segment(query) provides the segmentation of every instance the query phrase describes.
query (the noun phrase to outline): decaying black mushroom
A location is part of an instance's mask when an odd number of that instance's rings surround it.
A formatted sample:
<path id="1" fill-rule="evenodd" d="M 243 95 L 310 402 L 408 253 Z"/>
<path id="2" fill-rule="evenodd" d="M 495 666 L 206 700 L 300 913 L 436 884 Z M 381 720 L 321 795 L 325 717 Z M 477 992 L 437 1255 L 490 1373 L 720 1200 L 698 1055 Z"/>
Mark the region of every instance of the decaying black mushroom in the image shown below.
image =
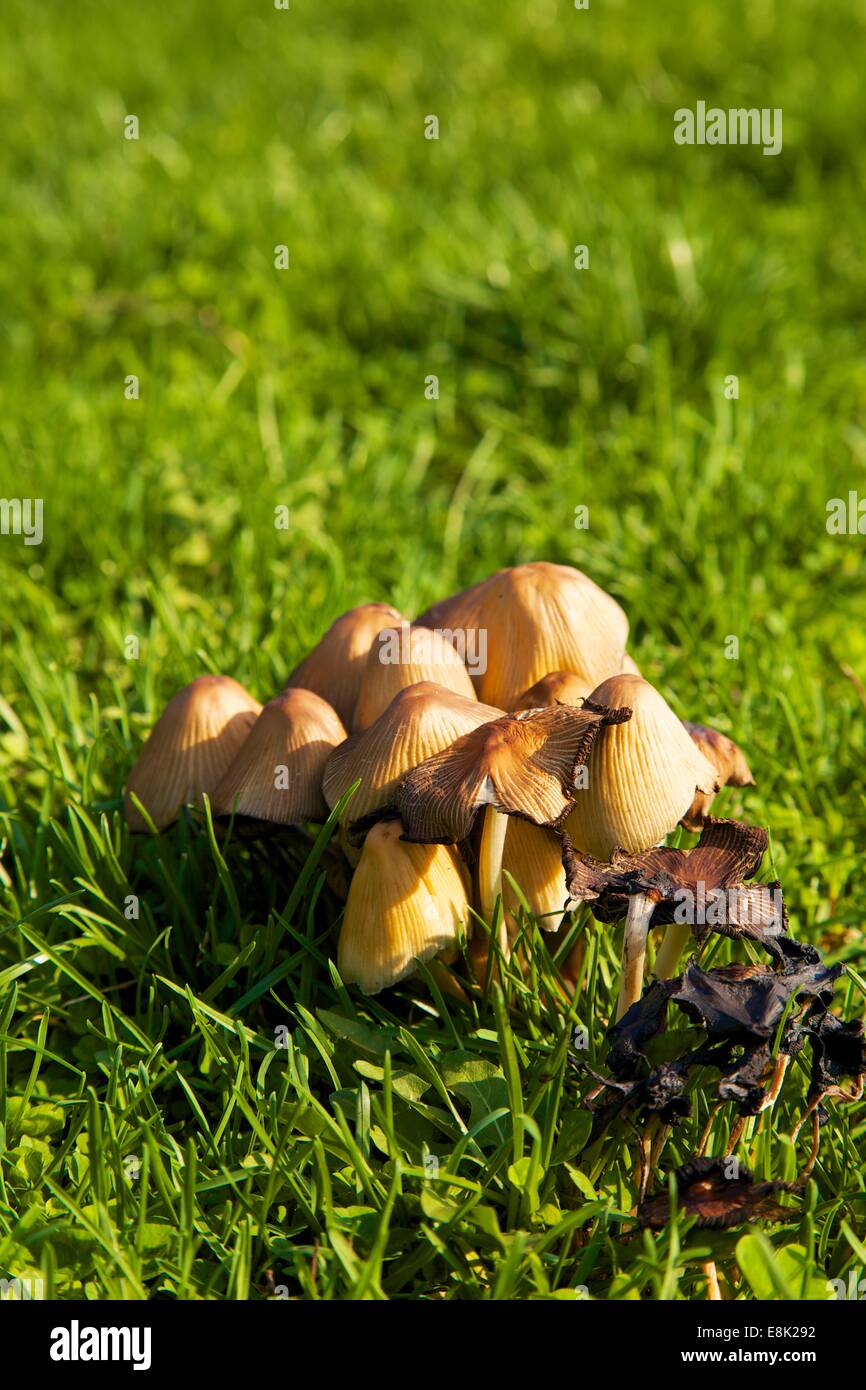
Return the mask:
<path id="1" fill-rule="evenodd" d="M 789 1060 L 809 1040 L 838 1058 L 839 1075 L 866 1074 L 866 1042 L 858 1025 L 825 1024 L 835 982 L 844 967 L 823 965 L 814 947 L 785 937 L 774 939 L 775 965 L 737 964 L 704 970 L 692 959 L 682 977 L 656 981 L 610 1030 L 607 1063 L 615 1079 L 602 1081 L 608 1095 L 593 1111 L 595 1136 L 626 1110 L 639 1115 L 657 1115 L 667 1124 L 680 1119 L 689 1100 L 683 1094 L 693 1068 L 710 1067 L 718 1072 L 717 1098 L 734 1103 L 740 1116 L 754 1115 L 775 1101 Z M 673 1002 L 707 1035 L 704 1043 L 685 1052 L 680 1058 L 654 1066 L 647 1054 L 648 1044 L 667 1028 L 668 1005 Z M 790 1012 L 775 1057 L 771 1047 L 778 1028 L 792 1000 L 799 1012 Z"/>
<path id="2" fill-rule="evenodd" d="M 777 1194 L 785 1192 L 794 1193 L 801 1191 L 800 1184 L 780 1181 L 756 1182 L 749 1171 L 732 1159 L 699 1157 L 691 1160 L 675 1171 L 678 1208 L 687 1215 L 696 1217 L 696 1226 L 711 1229 L 724 1229 L 755 1220 L 780 1222 L 793 1219 L 796 1213 L 775 1200 Z M 669 1191 L 663 1190 L 645 1199 L 637 1210 L 641 1226 L 656 1229 L 662 1228 L 670 1218 L 671 1204 Z"/>
<path id="3" fill-rule="evenodd" d="M 832 986 L 843 970 L 842 966 L 825 967 L 820 961 L 791 964 L 780 970 L 757 964 L 733 964 L 704 971 L 692 960 L 669 998 L 712 1038 L 767 1039 L 772 1038 L 790 999 L 816 995 L 825 1008 L 832 998 Z"/>
<path id="4" fill-rule="evenodd" d="M 568 891 L 573 901 L 588 903 L 599 922 L 626 920 L 623 969 L 618 1018 L 640 997 L 644 964 L 646 933 L 653 926 L 670 925 L 656 962 L 655 973 L 660 978 L 670 978 L 690 931 L 700 943 L 711 930 L 735 938 L 747 936 L 764 944 L 767 939 L 785 932 L 787 919 L 780 885 L 746 883 L 758 872 L 769 841 L 765 829 L 731 820 L 708 819 L 696 847 L 685 850 L 661 847 L 633 855 L 614 850 L 609 865 L 576 853 L 567 835 L 563 840 L 563 855 Z"/>
<path id="5" fill-rule="evenodd" d="M 863 1019 L 845 1022 L 828 1012 L 806 1023 L 805 1031 L 812 1046 L 813 1056 L 809 1100 L 829 1094 L 839 1094 L 840 1082 L 847 1077 L 857 1082 L 861 1093 L 866 1072 L 866 1038 Z"/>
<path id="6" fill-rule="evenodd" d="M 694 1066 L 712 1064 L 712 1049 L 700 1048 L 689 1052 L 679 1059 L 662 1063 L 651 1070 L 644 1078 L 625 1080 L 606 1078 L 586 1068 L 598 1083 L 598 1091 L 604 1092 L 604 1100 L 596 1106 L 588 1106 L 594 1119 L 589 1143 L 593 1142 L 616 1120 L 633 1114 L 642 1120 L 656 1115 L 663 1124 L 673 1125 L 690 1116 L 692 1107 L 689 1098 L 684 1094 L 691 1070 Z"/>

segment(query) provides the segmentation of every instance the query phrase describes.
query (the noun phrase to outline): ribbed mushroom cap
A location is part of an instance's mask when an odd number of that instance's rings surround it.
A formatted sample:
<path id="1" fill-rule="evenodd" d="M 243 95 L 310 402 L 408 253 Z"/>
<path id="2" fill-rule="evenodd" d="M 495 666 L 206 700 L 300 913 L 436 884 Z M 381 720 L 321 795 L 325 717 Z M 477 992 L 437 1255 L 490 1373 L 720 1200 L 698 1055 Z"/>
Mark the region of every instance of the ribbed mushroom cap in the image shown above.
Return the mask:
<path id="1" fill-rule="evenodd" d="M 445 846 L 412 844 L 401 839 L 402 827 L 397 820 L 377 824 L 369 831 L 358 865 L 351 882 L 338 945 L 338 968 L 344 981 L 358 985 L 365 993 L 374 994 L 414 973 L 416 958 L 425 962 L 442 951 L 458 947 L 469 928 L 469 903 L 465 879 L 454 851 Z"/>
<path id="2" fill-rule="evenodd" d="M 304 688 L 287 689 L 266 704 L 216 790 L 212 799 L 215 815 L 229 815 L 234 809 L 238 815 L 285 825 L 294 825 L 327 819 L 327 807 L 321 788 L 325 765 L 332 752 L 346 737 L 346 730 L 333 708 L 316 694 Z"/>
<path id="3" fill-rule="evenodd" d="M 476 654 L 481 651 L 481 633 L 486 634 L 486 669 L 473 677 L 480 700 L 508 709 L 512 708 L 526 690 L 550 671 L 568 670 L 585 679 L 590 688 L 621 667 L 628 631 L 627 617 L 617 603 L 582 572 L 571 567 L 541 561 L 498 571 L 491 578 L 429 608 L 416 622 L 443 632 L 474 633 L 473 647 Z"/>
<path id="4" fill-rule="evenodd" d="M 362 782 L 345 811 L 343 821 L 350 831 L 353 824 L 391 801 L 401 776 L 434 754 L 446 748 L 462 735 L 501 715 L 502 711 L 482 704 L 473 697 L 469 699 L 439 685 L 424 681 L 399 691 L 386 709 L 370 727 L 346 740 L 329 757 L 324 775 L 323 792 L 329 806 L 333 807 L 348 788 L 360 778 Z"/>
<path id="5" fill-rule="evenodd" d="M 579 707 L 591 692 L 591 686 L 585 679 L 567 671 L 556 671 L 545 676 L 524 692 L 514 707 L 516 711 L 538 708 L 544 708 L 558 703 Z"/>
<path id="6" fill-rule="evenodd" d="M 236 680 L 224 675 L 203 675 L 189 684 L 169 701 L 153 729 L 128 777 L 124 806 L 127 822 L 133 831 L 145 831 L 148 826 L 129 796 L 134 793 L 160 830 L 175 822 L 183 804 L 200 801 L 205 794 L 212 797 L 220 780 L 247 737 L 262 707 Z"/>
<path id="7" fill-rule="evenodd" d="M 715 770 L 691 740 L 680 721 L 657 690 L 639 676 L 624 673 L 607 679 L 595 690 L 584 708 L 599 706 L 632 709 L 631 719 L 610 729 L 591 751 L 588 767 L 588 785 L 580 791 L 566 828 L 577 850 L 608 861 L 616 848 L 635 853 L 652 847 L 673 829 L 691 805 L 696 789 L 709 793 L 715 790 Z"/>
<path id="8" fill-rule="evenodd" d="M 559 929 L 568 896 L 560 836 L 550 829 L 531 824 L 513 815 L 508 822 L 502 865 L 502 886 L 503 906 L 510 937 L 515 932 L 521 902 L 508 880 L 508 874 L 514 879 L 542 930 L 553 932 Z"/>
<path id="9" fill-rule="evenodd" d="M 458 653 L 448 640 L 439 634 L 423 627 L 415 627 L 402 621 L 399 626 L 391 626 L 381 631 L 373 641 L 367 656 L 361 681 L 353 728 L 355 732 L 366 730 L 387 708 L 394 696 L 402 689 L 423 682 L 435 683 L 467 699 L 475 699 L 475 692 L 471 679 Z"/>
<path id="10" fill-rule="evenodd" d="M 639 893 L 655 902 L 650 925 L 672 924 L 689 904 L 697 909 L 710 898 L 715 899 L 713 911 L 692 913 L 694 934 L 699 941 L 711 928 L 731 937 L 752 936 L 774 953 L 773 941 L 787 930 L 787 915 L 779 884 L 745 883 L 757 874 L 769 841 L 765 828 L 727 819 L 707 819 L 697 846 L 684 850 L 663 846 L 632 854 L 615 849 L 608 863 L 601 863 L 588 855 L 575 854 L 567 834 L 563 838 L 563 856 L 568 892 L 573 901 L 591 903 L 593 915 L 601 922 L 616 922 L 625 916 L 629 897 Z"/>
<path id="11" fill-rule="evenodd" d="M 382 629 L 404 621 L 400 613 L 388 604 L 370 603 L 353 608 L 337 618 L 310 653 L 293 671 L 286 682 L 287 688 L 305 688 L 317 694 L 332 706 L 347 729 L 351 726 L 367 655 L 376 636 Z"/>
<path id="12" fill-rule="evenodd" d="M 579 795 L 574 782 L 579 769 L 587 762 L 594 739 L 607 722 L 629 718 L 628 711 L 578 710 L 563 705 L 500 717 L 457 739 L 451 746 L 403 776 L 394 801 L 410 839 L 424 842 L 456 843 L 468 838 L 477 813 L 486 805 L 509 815 L 519 815 L 538 825 L 558 827 Z"/>
<path id="13" fill-rule="evenodd" d="M 755 785 L 755 781 L 742 750 L 733 740 L 712 728 L 684 721 L 684 726 L 697 747 L 715 769 L 719 787 L 726 785 L 741 787 Z M 691 831 L 699 831 L 709 813 L 715 795 L 698 791 L 689 809 L 682 819 L 683 825 Z"/>

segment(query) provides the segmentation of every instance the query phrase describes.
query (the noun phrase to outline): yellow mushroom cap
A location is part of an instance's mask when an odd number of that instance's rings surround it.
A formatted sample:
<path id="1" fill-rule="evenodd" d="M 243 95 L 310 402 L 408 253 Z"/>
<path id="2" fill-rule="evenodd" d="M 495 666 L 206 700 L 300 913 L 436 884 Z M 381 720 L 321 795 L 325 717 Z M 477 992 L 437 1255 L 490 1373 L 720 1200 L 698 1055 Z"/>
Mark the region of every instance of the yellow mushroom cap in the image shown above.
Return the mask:
<path id="1" fill-rule="evenodd" d="M 458 948 L 469 927 L 469 905 L 465 878 L 454 851 L 444 845 L 421 845 L 402 841 L 400 821 L 379 822 L 370 830 L 351 882 L 338 945 L 338 968 L 345 983 L 357 984 L 367 995 L 376 993 L 414 973 L 416 959 L 426 961 L 443 951 Z"/>
<path id="2" fill-rule="evenodd" d="M 673 829 L 692 803 L 697 788 L 711 792 L 715 787 L 715 772 L 659 692 L 639 675 L 621 674 L 608 679 L 594 691 L 586 706 L 627 707 L 633 712 L 630 721 L 608 727 L 593 745 L 588 762 L 588 785 L 581 791 L 565 825 L 576 849 L 606 862 L 616 848 L 635 853 L 651 848 Z"/>
<path id="3" fill-rule="evenodd" d="M 228 816 L 234 809 L 238 815 L 279 824 L 292 825 L 327 819 L 327 807 L 321 788 L 323 772 L 332 751 L 347 738 L 345 728 L 333 708 L 316 694 L 304 688 L 287 689 L 266 704 L 212 797 L 214 813 Z"/>
<path id="4" fill-rule="evenodd" d="M 592 687 L 584 678 L 567 671 L 556 671 L 545 676 L 524 692 L 514 707 L 516 711 L 535 708 L 543 708 L 559 703 L 579 707 L 590 694 Z"/>
<path id="5" fill-rule="evenodd" d="M 416 622 L 438 631 L 474 634 L 473 647 L 476 657 L 483 647 L 487 662 L 479 661 L 474 679 L 479 700 L 507 709 L 512 708 L 524 692 L 550 671 L 566 670 L 585 679 L 590 688 L 621 667 L 628 633 L 628 620 L 619 605 L 579 569 L 545 562 L 535 562 L 496 572 L 491 578 L 429 608 Z"/>
<path id="6" fill-rule="evenodd" d="M 127 822 L 133 831 L 146 831 L 147 823 L 130 799 L 133 792 L 160 830 L 175 822 L 182 806 L 190 802 L 200 802 L 205 794 L 212 797 L 220 780 L 247 737 L 262 707 L 236 680 L 224 675 L 203 675 L 189 684 L 169 701 L 151 733 L 129 775 L 124 805 Z"/>
<path id="7" fill-rule="evenodd" d="M 286 682 L 287 688 L 305 688 L 317 694 L 333 707 L 346 728 L 350 727 L 356 705 L 366 659 L 373 641 L 382 629 L 404 621 L 398 611 L 389 605 L 381 603 L 370 603 L 353 608 L 337 618 L 310 653 L 295 669 Z"/>
<path id="8" fill-rule="evenodd" d="M 568 896 L 560 836 L 555 831 L 529 823 L 518 817 L 510 817 L 507 829 L 502 864 L 502 886 L 503 904 L 509 936 L 514 937 L 521 901 L 508 879 L 508 874 L 514 879 L 541 929 L 552 932 L 559 929 Z"/>
<path id="9" fill-rule="evenodd" d="M 501 715 L 501 711 L 460 695 L 435 683 L 424 681 L 399 691 L 382 714 L 367 729 L 350 737 L 330 755 L 324 772 L 323 791 L 329 806 L 334 807 L 348 787 L 360 778 L 361 783 L 346 809 L 342 822 L 348 826 L 389 803 L 403 774 L 447 747 L 463 734 Z"/>
<path id="10" fill-rule="evenodd" d="M 394 696 L 402 689 L 423 682 L 436 683 L 469 700 L 475 699 L 475 691 L 469 675 L 458 653 L 447 639 L 432 630 L 403 623 L 381 630 L 373 642 L 367 656 L 361 681 L 353 727 L 355 733 L 367 729 L 387 708 Z"/>

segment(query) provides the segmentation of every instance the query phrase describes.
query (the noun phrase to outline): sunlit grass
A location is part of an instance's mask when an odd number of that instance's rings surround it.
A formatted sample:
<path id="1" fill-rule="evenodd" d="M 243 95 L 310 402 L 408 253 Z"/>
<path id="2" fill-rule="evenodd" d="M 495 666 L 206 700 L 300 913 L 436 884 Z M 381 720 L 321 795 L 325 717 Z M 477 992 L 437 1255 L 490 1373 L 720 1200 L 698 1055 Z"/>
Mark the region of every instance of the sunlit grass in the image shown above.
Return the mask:
<path id="1" fill-rule="evenodd" d="M 423 980 L 369 1001 L 344 988 L 334 967 L 340 905 L 327 883 L 330 849 L 290 838 L 221 844 L 192 816 L 160 839 L 130 839 L 119 811 L 124 776 L 165 700 L 202 670 L 227 671 L 265 700 L 340 610 L 382 598 L 408 614 L 505 564 L 540 558 L 579 564 L 629 611 L 633 655 L 681 716 L 713 723 L 743 744 L 759 784 L 718 804 L 771 827 L 769 875 L 782 878 L 793 932 L 849 966 L 834 1005 L 849 1018 L 863 1013 L 866 805 L 864 537 L 827 534 L 827 500 L 866 488 L 863 215 L 863 93 L 846 60 L 864 27 L 856 5 L 592 6 L 506 0 L 480 24 L 459 5 L 293 6 L 242 17 L 236 4 L 40 7 L 7 0 L 0 18 L 1 201 L 2 495 L 44 498 L 45 543 L 0 535 L 3 587 L 0 701 L 0 1274 L 41 1276 L 51 1296 L 523 1298 L 704 1298 L 711 1257 L 730 1296 L 781 1297 L 863 1265 L 866 1107 L 831 1108 L 812 1182 L 788 1224 L 766 1229 L 776 1257 L 771 1282 L 759 1246 L 734 1259 L 743 1231 L 634 1234 L 636 1136 L 621 1128 L 592 1147 L 580 1099 L 593 1084 L 572 1041 L 586 1027 L 591 1067 L 604 1071 L 605 1031 L 616 999 L 620 934 L 584 916 L 586 987 L 570 1007 L 536 924 L 525 924 L 532 972 L 463 1007 Z M 726 97 L 785 109 L 785 151 L 674 149 L 671 112 L 682 103 Z M 808 1084 L 801 1056 L 774 1111 L 746 1129 L 737 1153 L 762 1177 L 793 1178 L 809 1151 L 789 1144 Z M 693 1085 L 694 1116 L 672 1132 L 659 1180 L 693 1152 L 708 1120 L 712 1077 Z M 722 1153 L 735 1117 L 720 1111 L 709 1152 Z M 127 113 L 140 117 L 140 140 L 123 141 Z M 439 114 L 440 140 L 422 138 L 427 113 Z M 290 246 L 290 270 L 274 269 L 275 245 Z M 590 246 L 590 269 L 574 270 L 577 243 Z M 575 507 L 589 506 L 589 530 L 575 529 Z M 716 965 L 745 952 L 717 943 Z"/>

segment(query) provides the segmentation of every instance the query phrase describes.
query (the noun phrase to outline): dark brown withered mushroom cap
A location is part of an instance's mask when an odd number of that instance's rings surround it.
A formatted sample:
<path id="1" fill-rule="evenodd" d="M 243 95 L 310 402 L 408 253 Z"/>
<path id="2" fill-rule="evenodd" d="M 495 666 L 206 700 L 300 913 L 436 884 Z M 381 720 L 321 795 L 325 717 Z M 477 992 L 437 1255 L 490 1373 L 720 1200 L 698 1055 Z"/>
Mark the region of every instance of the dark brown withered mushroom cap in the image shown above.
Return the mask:
<path id="1" fill-rule="evenodd" d="M 864 1021 L 860 1019 L 845 1022 L 832 1013 L 825 1012 L 807 1022 L 804 1031 L 812 1046 L 813 1057 L 810 1081 L 809 1101 L 813 1100 L 837 1088 L 844 1077 L 861 1081 L 866 1073 L 866 1038 L 864 1034 Z"/>
<path id="2" fill-rule="evenodd" d="M 625 916 L 629 897 L 639 892 L 657 901 L 650 925 L 655 926 L 674 922 L 677 905 L 685 894 L 710 894 L 720 890 L 731 890 L 712 927 L 730 936 L 749 935 L 762 939 L 767 933 L 785 931 L 786 916 L 779 884 L 745 884 L 759 869 L 769 841 L 764 828 L 732 820 L 709 818 L 704 825 L 699 843 L 686 851 L 661 846 L 632 856 L 616 849 L 608 865 L 575 853 L 567 834 L 563 838 L 563 856 L 569 894 L 574 901 L 591 903 L 593 915 L 601 922 L 615 922 Z M 698 938 L 707 931 L 696 924 Z"/>
<path id="3" fill-rule="evenodd" d="M 688 1216 L 696 1217 L 696 1226 L 711 1229 L 724 1229 L 754 1220 L 781 1221 L 795 1220 L 797 1213 L 795 1209 L 783 1206 L 775 1200 L 776 1194 L 784 1192 L 795 1193 L 801 1191 L 801 1184 L 778 1181 L 755 1182 L 750 1172 L 739 1164 L 733 1172 L 726 1157 L 699 1157 L 691 1160 L 676 1170 L 678 1208 Z M 657 1229 L 664 1227 L 670 1216 L 670 1195 L 666 1189 L 646 1199 L 637 1210 L 641 1226 Z"/>
<path id="4" fill-rule="evenodd" d="M 631 713 L 627 710 L 579 710 L 563 705 L 505 716 L 485 724 L 456 740 L 449 748 L 422 763 L 401 780 L 395 802 L 408 839 L 428 843 L 456 843 L 468 839 L 477 813 L 486 805 L 506 814 L 518 815 L 536 824 L 559 828 L 576 799 L 575 777 L 579 768 L 585 764 L 595 737 L 607 724 L 623 722 Z"/>

